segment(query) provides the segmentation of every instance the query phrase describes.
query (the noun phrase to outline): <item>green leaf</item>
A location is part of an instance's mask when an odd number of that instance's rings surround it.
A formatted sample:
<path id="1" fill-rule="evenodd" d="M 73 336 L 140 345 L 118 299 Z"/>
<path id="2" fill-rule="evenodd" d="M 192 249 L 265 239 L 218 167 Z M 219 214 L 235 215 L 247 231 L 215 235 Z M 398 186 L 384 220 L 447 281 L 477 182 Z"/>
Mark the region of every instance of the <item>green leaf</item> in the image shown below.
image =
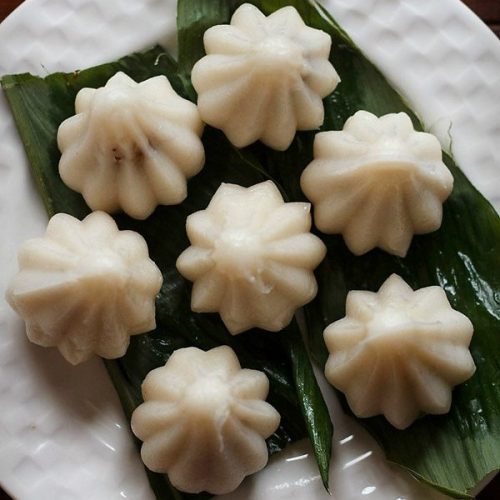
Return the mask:
<path id="1" fill-rule="evenodd" d="M 307 350 L 304 347 L 303 340 L 298 327 L 292 326 L 286 339 L 286 345 L 289 349 L 292 362 L 294 378 L 299 396 L 299 401 L 306 423 L 310 440 L 314 444 L 313 449 L 324 487 L 329 492 L 329 466 L 332 449 L 333 427 L 327 407 L 314 374 Z"/>
<path id="2" fill-rule="evenodd" d="M 164 283 L 157 299 L 157 329 L 149 334 L 132 337 L 130 346 L 125 356 L 119 360 L 105 361 L 127 416 L 142 402 L 140 386 L 148 371 L 164 364 L 174 349 L 193 345 L 205 350 L 223 344 L 229 345 L 236 351 L 242 366 L 264 371 L 270 380 L 270 392 L 268 400 L 282 415 L 280 427 L 267 441 L 269 452 L 273 453 L 282 449 L 289 443 L 305 437 L 307 433 L 295 386 L 296 374 L 288 354 L 286 338 L 289 333 L 287 329 L 277 335 L 255 329 L 235 337 L 228 333 L 217 314 L 193 314 L 190 309 L 191 285 L 176 271 L 175 262 L 179 254 L 189 245 L 185 230 L 185 222 L 187 215 L 206 206 L 221 182 L 231 182 L 247 186 L 266 180 L 270 177 L 249 152 L 242 152 L 232 147 L 220 132 L 207 128 L 204 135 L 206 163 L 202 172 L 189 182 L 189 197 L 183 204 L 170 207 L 160 207 L 145 221 L 137 221 L 122 214 L 115 217 L 120 228 L 136 230 L 144 236 L 148 244 L 151 256 L 163 273 Z M 83 218 L 89 211 L 81 196 L 67 188 L 60 179 L 58 172 L 59 153 L 56 141 L 57 128 L 64 119 L 74 114 L 74 99 L 80 87 L 100 87 L 117 71 L 122 70 L 138 81 L 160 74 L 165 74 L 179 93 L 186 96 L 189 91 L 176 73 L 176 64 L 161 48 L 157 47 L 145 53 L 125 57 L 117 62 L 70 74 L 54 74 L 42 79 L 31 75 L 4 76 L 2 84 L 28 155 L 33 174 L 49 215 L 62 211 Z M 150 481 L 157 498 L 168 499 L 207 498 L 207 495 L 189 495 L 178 492 L 169 484 L 165 476 L 149 473 Z"/>

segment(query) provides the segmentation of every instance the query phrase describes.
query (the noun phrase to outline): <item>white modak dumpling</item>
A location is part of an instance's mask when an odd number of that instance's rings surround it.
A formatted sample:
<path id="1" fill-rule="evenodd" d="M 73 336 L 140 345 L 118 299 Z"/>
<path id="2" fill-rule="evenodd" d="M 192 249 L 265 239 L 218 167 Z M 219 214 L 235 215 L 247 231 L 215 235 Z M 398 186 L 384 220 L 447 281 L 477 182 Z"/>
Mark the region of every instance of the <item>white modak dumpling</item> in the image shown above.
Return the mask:
<path id="1" fill-rule="evenodd" d="M 137 83 L 122 72 L 118 72 L 101 88 L 83 88 L 77 95 L 75 103 L 75 114 L 60 125 L 57 136 L 59 148 L 62 154 L 59 165 L 59 172 L 64 183 L 72 189 L 82 194 L 89 207 L 94 210 L 101 210 L 111 213 L 122 210 L 132 217 L 143 220 L 152 213 L 158 204 L 167 205 L 178 204 L 187 197 L 187 179 L 198 173 L 204 164 L 204 149 L 200 139 L 203 127 L 196 105 L 178 95 L 173 89 L 165 76 L 159 76 Z"/>
<path id="2" fill-rule="evenodd" d="M 177 261 L 177 267 L 182 275 L 193 282 L 191 306 L 194 312 L 218 312 L 229 331 L 234 334 L 256 327 L 271 331 L 280 331 L 290 322 L 296 309 L 312 300 L 318 291 L 313 271 L 324 257 L 326 250 L 321 240 L 310 232 L 311 224 L 310 203 L 285 203 L 277 187 L 270 180 L 247 188 L 232 184 L 222 184 L 214 195 L 207 208 L 190 215 L 187 220 L 187 233 L 192 245 L 181 254 Z"/>
<path id="3" fill-rule="evenodd" d="M 313 202 L 315 224 L 323 233 L 341 233 L 349 249 L 356 255 L 361 255 L 376 247 L 398 256 L 405 257 L 414 234 L 422 234 L 434 231 L 440 227 L 442 219 L 442 203 L 452 192 L 454 178 L 442 160 L 442 153 L 439 141 L 431 134 L 415 131 L 410 118 L 406 113 L 389 114 L 379 118 L 365 111 L 359 111 L 346 121 L 343 131 L 330 131 L 317 134 L 314 143 L 314 159 L 304 171 L 301 178 L 301 187 L 306 196 Z"/>
<path id="4" fill-rule="evenodd" d="M 473 326 L 466 316 L 451 308 L 444 290 L 438 286 L 432 286 L 413 291 L 400 276 L 393 274 L 385 282 L 377 293 L 365 291 L 350 291 L 347 297 L 345 317 L 329 325 L 324 332 L 324 338 L 330 355 L 325 368 L 325 375 L 330 383 L 345 394 L 350 407 L 358 417 L 368 417 L 383 414 L 392 425 L 402 430 L 423 414 L 444 414 L 450 410 L 452 388 L 470 378 L 475 371 L 475 365 L 468 348 L 473 332 Z"/>
<path id="5" fill-rule="evenodd" d="M 324 122 L 324 111 L 322 99 L 333 91 L 340 80 L 338 75 L 329 60 L 331 37 L 323 31 L 306 26 L 296 9 L 290 6 L 279 9 L 267 17 L 252 4 L 244 4 L 234 12 L 230 25 L 220 25 L 212 27 L 205 32 L 204 39 L 206 55 L 194 65 L 191 76 L 193 85 L 198 93 L 198 105 L 201 116 L 205 122 L 224 131 L 229 140 L 237 147 L 244 147 L 258 140 L 277 150 L 287 150 L 297 130 L 310 130 L 318 128 Z"/>
<path id="6" fill-rule="evenodd" d="M 271 405 L 265 402 L 269 389 L 269 383 L 265 374 L 257 370 L 242 369 L 233 350 L 226 345 L 205 352 L 193 347 L 180 349 L 174 352 L 165 365 L 150 372 L 142 385 L 144 401 L 133 413 L 131 423 L 134 434 L 143 441 L 141 456 L 146 466 L 155 472 L 167 473 L 170 481 L 179 490 L 191 493 L 207 491 L 213 494 L 224 494 L 236 489 L 245 476 L 255 473 L 267 464 L 268 453 L 265 441 L 278 427 L 281 417 Z"/>
<path id="7" fill-rule="evenodd" d="M 26 322 L 27 336 L 34 343 L 43 346 L 57 346 L 64 357 L 72 364 L 82 363 L 94 354 L 111 359 L 123 356 L 128 348 L 130 335 L 145 333 L 155 328 L 155 298 L 162 284 L 162 274 L 153 261 L 149 258 L 147 245 L 142 236 L 132 231 L 119 231 L 113 219 L 105 212 L 94 212 L 81 221 L 67 214 L 56 214 L 50 220 L 44 237 L 28 240 L 21 247 L 18 254 L 19 270 L 7 289 L 6 299 Z"/>

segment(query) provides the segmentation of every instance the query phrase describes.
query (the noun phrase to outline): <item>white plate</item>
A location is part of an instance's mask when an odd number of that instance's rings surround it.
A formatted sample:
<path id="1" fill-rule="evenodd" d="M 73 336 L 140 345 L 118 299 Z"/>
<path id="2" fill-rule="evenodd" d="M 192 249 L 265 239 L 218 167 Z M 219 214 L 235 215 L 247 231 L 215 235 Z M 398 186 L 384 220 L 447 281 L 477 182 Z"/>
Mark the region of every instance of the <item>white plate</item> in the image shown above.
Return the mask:
<path id="1" fill-rule="evenodd" d="M 22 322 L 0 301 L 0 482 L 13 496 L 22 500 L 116 499 L 127 498 L 145 500 L 153 498 L 113 388 L 100 361 L 94 360 L 76 368 L 70 367 L 54 350 L 38 348 L 25 340 Z M 479 188 L 500 207 L 500 169 L 494 164 L 500 137 L 500 42 L 459 0 L 355 0 L 332 0 L 324 2 L 357 42 L 413 104 L 429 127 L 440 131 L 444 141 L 451 122 L 455 158 Z M 68 71 L 104 62 L 162 40 L 171 45 L 175 37 L 175 0 L 28 0 L 0 25 L 0 74 L 28 71 L 42 75 L 58 70 Z M 332 482 L 336 500 L 367 498 L 372 500 L 439 498 L 404 474 L 389 467 L 372 441 L 337 408 Z M 15 272 L 15 250 L 24 239 L 42 234 L 47 220 L 32 184 L 25 157 L 4 99 L 0 95 L 0 226 L 3 232 L 0 250 L 2 296 L 8 278 Z M 230 499 L 261 500 L 326 498 L 306 445 L 300 443 L 262 472 L 246 482 Z"/>

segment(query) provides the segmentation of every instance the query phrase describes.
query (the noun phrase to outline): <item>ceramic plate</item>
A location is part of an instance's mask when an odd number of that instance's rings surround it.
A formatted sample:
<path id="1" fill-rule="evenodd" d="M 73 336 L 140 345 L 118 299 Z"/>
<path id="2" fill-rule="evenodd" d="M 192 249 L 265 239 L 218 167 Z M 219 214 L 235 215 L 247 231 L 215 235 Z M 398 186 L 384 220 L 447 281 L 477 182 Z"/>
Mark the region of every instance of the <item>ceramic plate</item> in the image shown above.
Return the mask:
<path id="1" fill-rule="evenodd" d="M 66 363 L 55 350 L 38 348 L 25 340 L 23 324 L 2 300 L 0 304 L 0 482 L 13 496 L 22 500 L 73 500 L 153 499 L 152 494 L 116 396 L 101 362 L 96 359 L 76 368 Z M 400 0 L 331 0 L 323 2 L 357 42 L 408 99 L 430 129 L 436 132 L 446 146 L 450 146 L 457 160 L 479 189 L 499 208 L 500 204 L 500 171 L 495 164 L 495 152 L 500 142 L 500 42 L 459 0 L 422 0 L 415 2 Z M 57 71 L 68 71 L 101 63 L 160 42 L 175 49 L 175 0 L 106 0 L 28 0 L 0 25 L 0 74 L 28 71 L 42 75 Z M 403 473 L 387 466 L 379 449 L 352 420 L 342 414 L 329 390 L 330 405 L 336 408 L 334 454 L 331 476 L 336 500 L 368 499 L 372 500 L 440 498 Z M 27 238 L 42 235 L 47 220 L 31 181 L 25 156 L 4 99 L 0 94 L 0 226 L 3 232 L 0 248 L 0 279 L 2 297 L 8 280 L 16 270 L 15 256 L 18 245 Z M 243 483 L 239 490 L 225 499 L 257 500 L 331 498 L 323 490 L 306 442 L 300 443 L 272 461 L 268 468 Z"/>

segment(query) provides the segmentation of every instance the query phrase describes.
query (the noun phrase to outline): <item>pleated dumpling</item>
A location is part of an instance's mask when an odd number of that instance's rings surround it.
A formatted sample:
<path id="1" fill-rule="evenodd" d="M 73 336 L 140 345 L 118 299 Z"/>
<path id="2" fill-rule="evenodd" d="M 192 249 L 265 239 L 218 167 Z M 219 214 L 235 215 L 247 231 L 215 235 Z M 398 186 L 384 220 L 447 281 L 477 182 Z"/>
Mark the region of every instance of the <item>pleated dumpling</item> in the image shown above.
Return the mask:
<path id="1" fill-rule="evenodd" d="M 328 326 L 323 333 L 330 354 L 325 369 L 325 375 L 330 383 L 345 394 L 350 407 L 358 417 L 368 417 L 383 414 L 392 425 L 400 429 L 408 427 L 415 419 L 424 414 L 442 414 L 449 411 L 452 397 L 452 388 L 470 378 L 475 370 L 475 365 L 468 348 L 473 332 L 473 326 L 466 316 L 451 308 L 444 290 L 438 286 L 432 286 L 413 291 L 400 276 L 393 274 L 385 282 L 377 293 L 366 291 L 350 291 L 347 297 L 346 316 Z"/>
<path id="2" fill-rule="evenodd" d="M 265 440 L 279 427 L 280 415 L 271 405 L 265 402 L 269 389 L 269 383 L 265 374 L 257 370 L 242 369 L 233 350 L 227 346 L 221 346 L 206 352 L 193 347 L 176 350 L 164 366 L 156 369 L 148 374 L 142 386 L 144 401 L 134 412 L 131 419 L 132 429 L 136 436 L 143 441 L 141 456 L 147 467 L 156 472 L 167 473 L 170 481 L 179 490 L 191 493 L 207 491 L 213 494 L 223 494 L 234 490 L 246 476 L 254 473 L 263 468 L 269 459 Z"/>
<path id="3" fill-rule="evenodd" d="M 122 210 L 132 217 L 142 219 L 148 217 L 158 204 L 169 205 L 181 203 L 187 196 L 187 179 L 198 173 L 204 164 L 204 149 L 200 137 L 204 128 L 196 105 L 178 95 L 174 90 L 165 76 L 159 76 L 137 83 L 125 74 L 120 72 L 109 79 L 105 86 L 97 89 L 83 88 L 77 95 L 75 103 L 75 114 L 60 125 L 58 132 L 58 145 L 62 154 L 59 165 L 59 172 L 64 183 L 72 189 L 82 194 L 90 209 L 111 213 Z"/>
<path id="4" fill-rule="evenodd" d="M 442 204 L 451 193 L 453 186 L 453 176 L 443 162 L 440 144 L 436 137 L 428 133 L 416 131 L 409 116 L 404 113 L 394 113 L 378 117 L 366 111 L 359 111 L 346 121 L 343 130 L 322 132 L 316 135 L 314 145 L 314 159 L 306 168 L 301 177 L 302 190 L 314 206 L 314 222 L 323 233 L 341 233 L 349 249 L 356 255 L 361 255 L 376 247 L 401 257 L 406 255 L 414 234 L 422 234 L 434 231 L 440 227 L 442 219 Z"/>
<path id="5" fill-rule="evenodd" d="M 322 125 L 324 118 L 323 98 L 332 92 L 341 79 L 329 61 L 331 38 L 326 32 L 306 26 L 295 7 L 289 6 L 279 9 L 267 17 L 256 7 L 250 4 L 243 4 L 234 12 L 230 24 L 214 26 L 205 32 L 204 39 L 206 55 L 194 65 L 191 76 L 193 85 L 198 93 L 198 105 L 203 121 L 222 130 L 236 147 L 244 147 L 258 140 L 277 150 L 287 150 L 297 130 L 312 130 Z"/>
<path id="6" fill-rule="evenodd" d="M 177 261 L 177 267 L 182 275 L 193 282 L 191 306 L 194 312 L 219 312 L 228 330 L 234 334 L 256 327 L 271 331 L 280 331 L 290 322 L 296 309 L 312 300 L 318 291 L 313 271 L 323 258 L 326 252 L 325 246 L 318 237 L 310 233 L 311 224 L 310 207 L 309 203 L 285 203 L 276 185 L 271 180 L 247 188 L 232 184 L 222 184 L 214 195 L 207 208 L 190 215 L 187 220 L 187 233 L 192 245 L 181 254 Z"/>
<path id="7" fill-rule="evenodd" d="M 57 214 L 51 218 L 44 237 L 29 240 L 22 245 L 18 255 L 19 271 L 8 286 L 6 299 L 25 321 L 28 339 L 41 346 L 56 346 L 67 360 L 73 364 L 78 364 L 97 354 L 105 358 L 117 358 L 124 355 L 129 344 L 129 336 L 147 332 L 155 328 L 155 298 L 162 284 L 162 273 L 149 257 L 147 244 L 141 235 L 132 231 L 119 231 L 113 219 L 105 212 L 94 212 L 81 221 L 67 214 Z"/>

